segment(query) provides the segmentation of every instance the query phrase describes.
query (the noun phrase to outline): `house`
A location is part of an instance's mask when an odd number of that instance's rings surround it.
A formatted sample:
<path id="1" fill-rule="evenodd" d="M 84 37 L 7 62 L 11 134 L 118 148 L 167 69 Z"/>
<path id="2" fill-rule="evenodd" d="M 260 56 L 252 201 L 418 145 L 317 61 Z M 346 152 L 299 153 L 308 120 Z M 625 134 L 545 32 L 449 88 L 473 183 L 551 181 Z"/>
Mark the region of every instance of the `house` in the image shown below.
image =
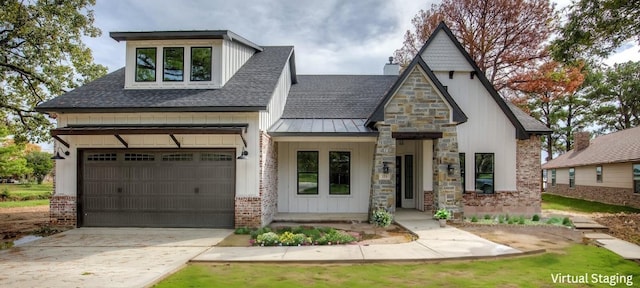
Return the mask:
<path id="1" fill-rule="evenodd" d="M 590 133 L 584 131 L 574 134 L 575 145 L 573 150 L 569 151 L 546 163 L 541 167 L 547 172 L 547 192 L 564 196 L 606 203 L 640 208 L 640 126 L 600 136 L 590 141 Z"/>
<path id="2" fill-rule="evenodd" d="M 446 208 L 457 214 L 504 213 L 529 215 L 540 212 L 540 136 L 550 132 L 545 126 L 500 97 L 443 22 L 434 32 L 419 53 L 400 76 L 398 64 L 388 63 L 384 69 L 389 75 L 296 75 L 294 48 L 289 46 L 260 46 L 229 31 L 188 31 L 112 32 L 109 36 L 118 41 L 126 41 L 126 64 L 123 68 L 38 106 L 38 110 L 56 117 L 57 127 L 50 132 L 63 159 L 56 162 L 55 193 L 51 200 L 51 217 L 53 223 L 82 226 L 208 227 L 262 226 L 283 215 L 302 215 L 321 220 L 337 213 L 365 220 L 376 208 L 394 212 L 396 208 L 427 210 Z"/>

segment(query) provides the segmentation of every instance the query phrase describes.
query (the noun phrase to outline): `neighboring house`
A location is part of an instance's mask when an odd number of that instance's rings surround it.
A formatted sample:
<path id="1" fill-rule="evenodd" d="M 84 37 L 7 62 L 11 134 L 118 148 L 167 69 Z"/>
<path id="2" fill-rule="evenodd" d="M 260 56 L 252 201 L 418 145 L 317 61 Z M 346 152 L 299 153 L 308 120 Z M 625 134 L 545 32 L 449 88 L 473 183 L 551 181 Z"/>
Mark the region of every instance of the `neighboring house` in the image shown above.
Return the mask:
<path id="1" fill-rule="evenodd" d="M 117 41 L 127 41 L 126 67 L 38 106 L 37 110 L 49 113 L 57 119 L 57 128 L 51 131 L 59 150 L 72 152 L 57 162 L 55 193 L 51 200 L 51 215 L 53 223 L 83 226 L 220 227 L 262 226 L 283 215 L 300 215 L 319 220 L 339 214 L 365 220 L 371 211 L 381 208 L 394 212 L 397 207 L 422 210 L 445 208 L 457 213 L 478 214 L 508 213 L 529 215 L 540 212 L 540 135 L 550 132 L 545 126 L 501 98 L 445 25 L 441 24 L 401 76 L 397 64 L 387 64 L 384 70 L 394 75 L 296 75 L 293 47 L 259 46 L 229 31 L 114 32 L 109 35 Z"/>
<path id="2" fill-rule="evenodd" d="M 554 159 L 547 162 L 542 167 L 547 172 L 547 192 L 565 196 L 613 204 L 640 208 L 640 126 L 600 136 L 590 141 L 590 132 L 579 132 L 574 135 L 574 149 L 563 154 Z"/>

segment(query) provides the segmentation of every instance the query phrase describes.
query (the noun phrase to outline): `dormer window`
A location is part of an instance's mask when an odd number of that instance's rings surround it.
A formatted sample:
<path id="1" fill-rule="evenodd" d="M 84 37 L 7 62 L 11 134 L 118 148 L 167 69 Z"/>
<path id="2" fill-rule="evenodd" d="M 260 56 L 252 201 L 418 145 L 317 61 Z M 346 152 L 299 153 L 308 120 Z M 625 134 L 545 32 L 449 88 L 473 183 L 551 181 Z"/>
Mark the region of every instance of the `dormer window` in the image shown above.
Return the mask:
<path id="1" fill-rule="evenodd" d="M 136 61 L 135 82 L 154 82 L 156 79 L 156 48 L 136 48 Z"/>
<path id="2" fill-rule="evenodd" d="M 190 81 L 211 81 L 212 69 L 212 47 L 191 47 L 191 74 Z"/>
<path id="3" fill-rule="evenodd" d="M 184 47 L 163 47 L 163 81 L 183 81 L 184 77 Z"/>

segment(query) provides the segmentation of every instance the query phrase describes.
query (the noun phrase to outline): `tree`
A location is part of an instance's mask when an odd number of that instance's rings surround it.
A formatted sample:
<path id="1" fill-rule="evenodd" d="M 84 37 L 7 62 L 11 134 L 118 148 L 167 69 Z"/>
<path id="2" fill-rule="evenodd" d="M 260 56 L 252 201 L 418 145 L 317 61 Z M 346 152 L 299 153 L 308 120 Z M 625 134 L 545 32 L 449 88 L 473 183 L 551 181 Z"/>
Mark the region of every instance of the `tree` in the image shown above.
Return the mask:
<path id="1" fill-rule="evenodd" d="M 582 66 L 576 67 L 563 65 L 554 61 L 549 61 L 540 65 L 539 69 L 530 73 L 520 74 L 514 78 L 511 88 L 521 92 L 524 96 L 514 101 L 517 105 L 530 112 L 532 116 L 539 120 L 554 132 L 550 135 L 543 137 L 543 149 L 548 153 L 547 160 L 552 159 L 553 155 L 571 149 L 572 135 L 577 126 L 576 121 L 581 120 L 588 105 L 577 91 L 584 82 L 584 77 L 581 71 Z"/>
<path id="2" fill-rule="evenodd" d="M 25 156 L 27 167 L 32 171 L 32 175 L 36 178 L 38 184 L 42 184 L 45 177 L 52 171 L 53 167 L 53 161 L 51 158 L 52 154 L 45 152 L 34 151 L 34 152 L 29 153 Z"/>
<path id="3" fill-rule="evenodd" d="M 621 130 L 635 127 L 640 125 L 640 62 L 634 62 L 630 61 L 625 63 L 617 64 L 596 74 L 597 80 L 593 82 L 593 88 L 587 97 L 591 102 L 593 108 L 590 115 L 590 120 L 601 128 L 599 132 L 608 132 Z"/>
<path id="4" fill-rule="evenodd" d="M 0 115 L 4 124 L 17 142 L 24 142 L 28 139 L 38 143 L 48 138 L 47 132 L 51 125 L 45 116 L 34 111 L 34 107 L 42 102 L 92 80 L 106 73 L 106 67 L 92 63 L 91 50 L 83 44 L 81 36 L 98 37 L 101 31 L 93 26 L 93 11 L 88 7 L 95 4 L 95 0 L 40 1 L 28 0 L 0 0 L 0 23 Z"/>
<path id="5" fill-rule="evenodd" d="M 403 47 L 395 51 L 395 60 L 399 63 L 406 65 L 414 57 L 436 27 L 442 20 L 446 23 L 460 42 L 497 90 L 508 86 L 514 73 L 530 68 L 533 61 L 546 55 L 545 43 L 552 32 L 555 15 L 553 4 L 546 0 L 445 0 L 441 3 L 432 5 L 428 11 L 420 10 L 412 20 L 414 31 L 406 31 Z"/>
<path id="6" fill-rule="evenodd" d="M 31 172 L 26 164 L 26 160 L 24 157 L 24 145 L 18 145 L 14 143 L 13 139 L 7 139 L 7 129 L 0 127 L 0 137 L 2 144 L 0 147 L 0 177 L 5 178 L 27 174 Z"/>
<path id="7" fill-rule="evenodd" d="M 587 59 L 593 56 L 605 57 L 621 45 L 633 40 L 640 42 L 640 2 L 636 0 L 581 0 L 574 2 L 568 7 L 567 21 L 561 28 L 559 37 L 551 44 L 553 58 L 559 61 L 570 62 L 580 59 Z"/>

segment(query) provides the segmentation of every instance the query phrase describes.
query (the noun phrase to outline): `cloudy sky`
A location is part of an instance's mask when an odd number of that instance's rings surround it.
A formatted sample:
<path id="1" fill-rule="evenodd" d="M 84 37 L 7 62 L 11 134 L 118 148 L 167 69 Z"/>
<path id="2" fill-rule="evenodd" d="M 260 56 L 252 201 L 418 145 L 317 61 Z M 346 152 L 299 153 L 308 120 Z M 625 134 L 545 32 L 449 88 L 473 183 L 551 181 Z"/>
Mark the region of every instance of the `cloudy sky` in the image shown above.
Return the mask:
<path id="1" fill-rule="evenodd" d="M 93 51 L 96 62 L 105 65 L 112 71 L 124 66 L 124 42 L 119 43 L 109 37 L 109 32 L 168 30 L 230 30 L 259 45 L 295 45 L 297 71 L 301 74 L 381 74 L 383 65 L 396 49 L 401 48 L 405 31 L 412 28 L 411 19 L 421 9 L 428 9 L 431 4 L 439 0 L 289 0 L 244 0 L 240 1 L 218 0 L 189 0 L 185 1 L 165 0 L 98 0 L 95 7 L 95 24 L 104 33 L 98 38 L 86 38 L 86 43 Z M 629 47 L 613 57 L 607 63 L 640 59 L 637 47 Z M 560 8 L 567 5 L 571 0 L 556 0 Z"/>

